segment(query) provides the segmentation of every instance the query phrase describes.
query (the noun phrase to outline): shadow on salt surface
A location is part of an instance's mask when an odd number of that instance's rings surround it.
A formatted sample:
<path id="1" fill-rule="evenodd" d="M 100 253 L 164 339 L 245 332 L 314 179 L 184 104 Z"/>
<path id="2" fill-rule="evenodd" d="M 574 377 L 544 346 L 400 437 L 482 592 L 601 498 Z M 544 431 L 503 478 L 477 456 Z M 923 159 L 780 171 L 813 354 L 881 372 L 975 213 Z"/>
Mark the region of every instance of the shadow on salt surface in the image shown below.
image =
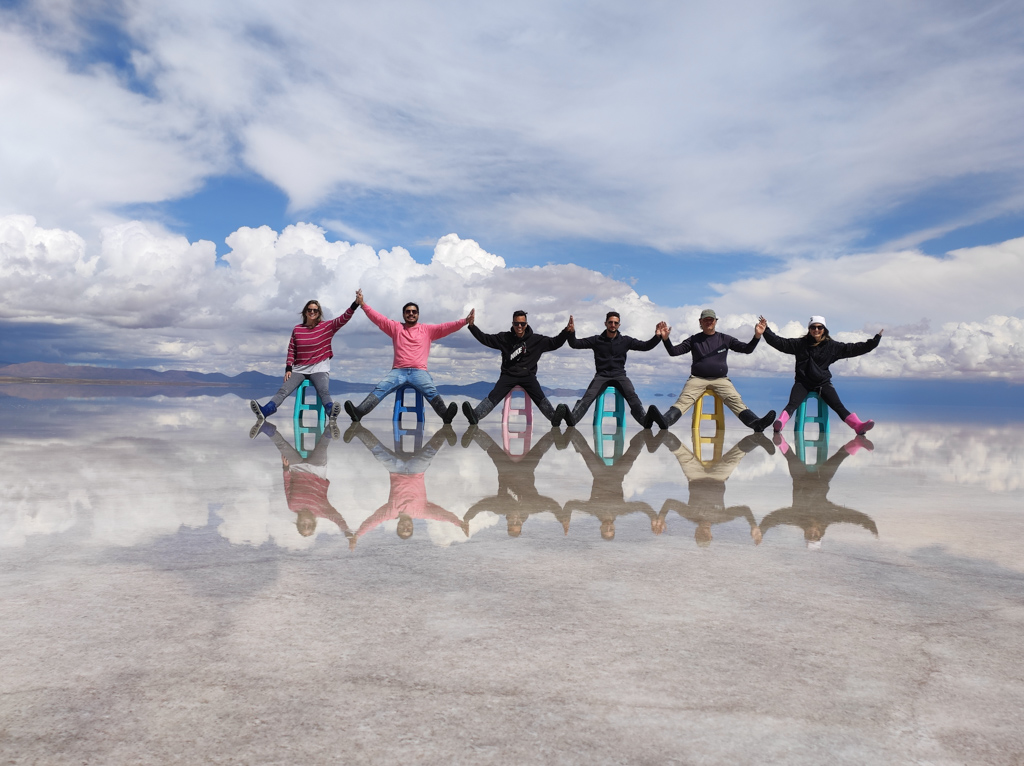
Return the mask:
<path id="1" fill-rule="evenodd" d="M 1023 530 L 1024 427 L 883 423 L 871 433 L 872 443 L 860 444 L 839 427 L 820 465 L 809 447 L 800 461 L 790 430 L 786 452 L 765 438 L 727 431 L 717 461 L 700 460 L 686 430 L 677 433 L 623 432 L 618 456 L 588 430 L 533 431 L 528 450 L 505 451 L 499 421 L 480 429 L 427 429 L 420 451 L 396 445 L 388 421 L 346 428 L 346 439 L 322 439 L 308 457 L 297 456 L 287 418 L 276 431 L 245 439 L 252 421 L 212 398 L 57 402 L 43 412 L 15 409 L 2 437 L 8 470 L 0 481 L 0 544 L 11 549 L 48 537 L 79 546 L 142 546 L 166 536 L 210 526 L 233 545 L 278 547 L 295 552 L 328 543 L 359 549 L 384 542 L 448 546 L 481 538 L 559 539 L 639 541 L 682 536 L 699 545 L 789 546 L 833 540 L 869 542 L 877 530 L 880 544 L 902 550 L 943 544 L 952 552 L 1021 567 L 1014 542 Z"/>

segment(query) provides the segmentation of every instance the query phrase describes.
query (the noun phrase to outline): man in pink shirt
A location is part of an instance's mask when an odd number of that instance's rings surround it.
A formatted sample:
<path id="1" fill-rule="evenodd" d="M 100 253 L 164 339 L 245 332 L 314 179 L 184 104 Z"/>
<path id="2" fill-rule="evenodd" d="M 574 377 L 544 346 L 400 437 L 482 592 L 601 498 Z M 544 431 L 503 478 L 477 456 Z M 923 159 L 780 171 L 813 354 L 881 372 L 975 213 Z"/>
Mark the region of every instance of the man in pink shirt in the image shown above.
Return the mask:
<path id="1" fill-rule="evenodd" d="M 457 331 L 475 318 L 475 309 L 464 319 L 442 324 L 432 325 L 419 324 L 419 306 L 414 303 L 407 303 L 403 308 L 404 322 L 400 323 L 381 315 L 364 302 L 361 291 L 357 291 L 357 303 L 362 307 L 368 318 L 393 340 L 394 354 L 392 370 L 357 407 L 347 400 L 343 406 L 353 422 L 358 422 L 389 394 L 399 388 L 408 385 L 421 392 L 446 425 L 451 423 L 457 411 L 455 403 L 446 406 L 427 370 L 429 353 L 432 341 L 442 338 Z"/>

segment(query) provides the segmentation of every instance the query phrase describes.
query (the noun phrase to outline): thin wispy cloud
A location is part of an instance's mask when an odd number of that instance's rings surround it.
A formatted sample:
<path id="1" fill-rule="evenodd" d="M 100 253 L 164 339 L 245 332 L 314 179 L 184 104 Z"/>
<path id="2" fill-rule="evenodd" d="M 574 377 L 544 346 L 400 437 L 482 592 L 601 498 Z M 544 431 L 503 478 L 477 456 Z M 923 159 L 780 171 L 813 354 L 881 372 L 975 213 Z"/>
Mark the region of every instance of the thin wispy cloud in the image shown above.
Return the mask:
<path id="1" fill-rule="evenodd" d="M 633 242 L 665 249 L 786 253 L 839 251 L 873 231 L 874 221 L 935 188 L 968 178 L 990 191 L 952 217 L 961 225 L 1020 207 L 1024 183 L 1022 75 L 1024 15 L 1014 4 L 773 3 L 587 4 L 526 3 L 469 7 L 460 3 L 302 4 L 301 9 L 259 2 L 126 4 L 100 30 L 65 4 L 26 2 L 2 14 L 4 70 L 19 74 L 3 80 L 5 154 L 0 191 L 2 211 L 34 214 L 49 225 L 80 227 L 91 217 L 105 222 L 114 205 L 186 195 L 206 176 L 236 167 L 255 172 L 284 189 L 295 212 L 339 204 L 365 193 L 398 195 L 445 211 L 476 232 L 507 236 L 574 237 Z M 942 229 L 928 221 L 920 237 Z M 110 57 L 110 35 L 123 55 Z"/>

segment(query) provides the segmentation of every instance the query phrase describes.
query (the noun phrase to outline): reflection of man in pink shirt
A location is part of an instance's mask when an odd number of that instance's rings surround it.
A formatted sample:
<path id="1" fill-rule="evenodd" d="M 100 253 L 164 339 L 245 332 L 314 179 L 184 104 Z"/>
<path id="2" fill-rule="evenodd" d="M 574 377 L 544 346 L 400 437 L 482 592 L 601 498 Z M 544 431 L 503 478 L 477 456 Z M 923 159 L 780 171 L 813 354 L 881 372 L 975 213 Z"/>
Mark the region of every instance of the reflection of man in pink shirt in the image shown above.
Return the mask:
<path id="1" fill-rule="evenodd" d="M 403 386 L 410 386 L 421 392 L 446 425 L 452 422 L 457 410 L 455 403 L 446 405 L 439 394 L 427 369 L 429 352 L 433 341 L 442 338 L 459 330 L 475 317 L 475 311 L 471 310 L 465 319 L 435 325 L 419 324 L 419 306 L 414 303 L 407 303 L 403 308 L 403 322 L 397 322 L 378 313 L 364 302 L 361 291 L 357 291 L 357 301 L 370 320 L 392 339 L 394 348 L 393 369 L 357 407 L 347 400 L 344 406 L 353 422 L 358 422 L 390 393 Z"/>
<path id="2" fill-rule="evenodd" d="M 350 548 L 354 548 L 359 538 L 385 521 L 398 518 L 397 535 L 405 540 L 413 535 L 413 519 L 424 519 L 449 522 L 460 527 L 467 536 L 469 525 L 457 516 L 427 499 L 424 473 L 434 456 L 447 439 L 449 443 L 454 443 L 455 434 L 450 425 L 446 425 L 435 434 L 428 443 L 414 453 L 397 453 L 384 447 L 370 431 L 360 425 L 355 425 L 346 433 L 346 440 L 353 433 L 390 472 L 390 489 L 388 501 L 367 518 L 349 540 Z"/>

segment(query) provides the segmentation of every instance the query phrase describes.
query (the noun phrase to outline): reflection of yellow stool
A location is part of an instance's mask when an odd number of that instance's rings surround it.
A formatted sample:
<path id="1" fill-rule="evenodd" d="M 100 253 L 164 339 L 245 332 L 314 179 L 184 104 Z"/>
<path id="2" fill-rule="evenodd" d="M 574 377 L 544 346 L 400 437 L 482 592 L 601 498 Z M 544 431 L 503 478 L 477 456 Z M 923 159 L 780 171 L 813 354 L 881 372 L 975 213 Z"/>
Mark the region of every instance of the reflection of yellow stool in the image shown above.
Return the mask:
<path id="1" fill-rule="evenodd" d="M 724 429 L 716 432 L 713 436 L 707 437 L 701 437 L 696 429 L 693 433 L 693 454 L 702 464 L 706 466 L 721 459 L 724 451 L 724 442 L 725 434 Z M 703 452 L 704 445 L 708 444 L 712 445 L 712 455 L 709 459 L 705 459 Z"/>
<path id="2" fill-rule="evenodd" d="M 692 427 L 695 443 L 710 443 L 712 438 L 725 433 L 724 401 L 710 389 L 706 389 L 702 395 L 698 397 L 693 406 L 693 412 Z M 706 420 L 712 420 L 715 424 L 715 431 L 711 437 L 701 437 L 701 423 Z M 703 412 L 703 400 L 708 396 L 713 397 L 713 411 L 710 415 Z"/>

